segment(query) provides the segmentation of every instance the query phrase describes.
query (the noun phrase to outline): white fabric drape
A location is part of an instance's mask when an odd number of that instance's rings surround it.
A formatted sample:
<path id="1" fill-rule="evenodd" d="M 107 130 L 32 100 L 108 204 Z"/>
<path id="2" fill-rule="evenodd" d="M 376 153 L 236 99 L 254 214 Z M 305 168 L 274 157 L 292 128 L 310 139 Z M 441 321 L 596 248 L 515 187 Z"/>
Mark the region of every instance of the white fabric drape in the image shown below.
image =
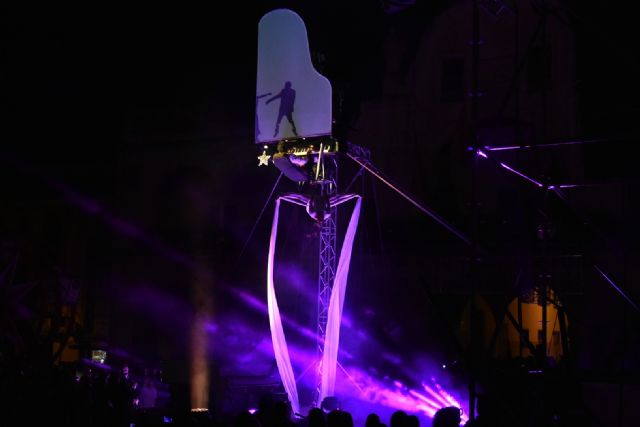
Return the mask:
<path id="1" fill-rule="evenodd" d="M 359 219 L 361 200 L 358 196 L 344 239 L 333 285 L 328 311 L 322 365 L 322 376 L 320 398 L 320 403 L 326 396 L 333 396 L 335 387 L 337 358 L 339 344 L 340 328 L 346 288 L 353 243 Z"/>
<path id="2" fill-rule="evenodd" d="M 333 395 L 335 387 L 337 358 L 339 342 L 340 327 L 352 249 L 360 212 L 361 198 L 358 197 L 350 220 L 342 247 L 333 286 L 329 304 L 322 364 L 322 372 L 320 402 L 326 397 Z M 296 382 L 288 350 L 276 297 L 273 278 L 273 270 L 279 214 L 280 198 L 277 198 L 275 206 L 275 211 L 272 226 L 268 256 L 267 291 L 269 319 L 272 341 L 278 369 L 294 413 L 300 413 L 299 401 Z"/>
<path id="3" fill-rule="evenodd" d="M 276 199 L 275 210 L 272 226 L 269 251 L 268 255 L 267 290 L 269 319 L 272 340 L 277 366 L 286 392 L 289 398 L 294 413 L 300 412 L 296 382 L 291 363 L 288 350 L 274 288 L 273 273 L 273 268 L 275 253 L 275 247 L 278 223 L 280 199 Z"/>

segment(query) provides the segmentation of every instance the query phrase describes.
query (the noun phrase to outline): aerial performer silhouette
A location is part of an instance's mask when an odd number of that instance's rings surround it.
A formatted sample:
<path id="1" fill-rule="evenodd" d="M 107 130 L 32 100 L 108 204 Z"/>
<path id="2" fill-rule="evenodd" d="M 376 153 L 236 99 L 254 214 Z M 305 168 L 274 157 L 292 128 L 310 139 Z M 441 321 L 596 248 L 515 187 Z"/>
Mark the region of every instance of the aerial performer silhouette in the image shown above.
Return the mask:
<path id="1" fill-rule="evenodd" d="M 290 87 L 293 85 L 288 80 L 281 91 L 276 95 L 267 100 L 265 104 L 268 104 L 276 99 L 280 98 L 280 104 L 273 137 L 275 138 L 279 132 L 279 126 L 282 118 L 286 116 L 291 125 L 293 133 L 298 136 L 295 124 L 292 116 L 294 109 L 296 91 Z"/>

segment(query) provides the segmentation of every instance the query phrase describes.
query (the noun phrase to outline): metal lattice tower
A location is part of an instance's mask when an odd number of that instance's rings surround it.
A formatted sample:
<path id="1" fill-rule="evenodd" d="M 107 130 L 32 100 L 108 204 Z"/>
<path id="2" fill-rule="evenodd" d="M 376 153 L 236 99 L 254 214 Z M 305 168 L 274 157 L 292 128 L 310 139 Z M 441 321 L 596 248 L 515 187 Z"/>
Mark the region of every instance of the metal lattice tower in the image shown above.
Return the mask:
<path id="1" fill-rule="evenodd" d="M 323 370 L 322 363 L 322 359 L 324 351 L 324 341 L 326 334 L 326 327 L 328 319 L 328 311 L 336 270 L 336 221 L 337 209 L 335 206 L 331 208 L 331 216 L 320 224 L 319 239 L 318 291 L 317 312 L 317 357 L 318 363 L 316 375 L 316 387 L 314 399 L 315 407 L 321 403 L 316 401 L 319 400 Z M 337 187 L 334 180 L 330 180 L 323 186 L 322 191 L 329 197 L 334 196 L 337 192 Z"/>

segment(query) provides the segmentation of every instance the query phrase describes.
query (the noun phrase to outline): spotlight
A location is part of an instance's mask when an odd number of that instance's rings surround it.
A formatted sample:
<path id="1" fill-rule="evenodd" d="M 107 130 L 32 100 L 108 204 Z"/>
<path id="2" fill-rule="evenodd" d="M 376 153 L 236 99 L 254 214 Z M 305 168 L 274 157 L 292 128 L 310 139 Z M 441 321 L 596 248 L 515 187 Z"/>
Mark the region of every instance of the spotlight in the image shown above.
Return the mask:
<path id="1" fill-rule="evenodd" d="M 104 350 L 97 349 L 91 351 L 91 360 L 98 363 L 103 364 L 104 364 L 107 356 L 107 352 Z"/>

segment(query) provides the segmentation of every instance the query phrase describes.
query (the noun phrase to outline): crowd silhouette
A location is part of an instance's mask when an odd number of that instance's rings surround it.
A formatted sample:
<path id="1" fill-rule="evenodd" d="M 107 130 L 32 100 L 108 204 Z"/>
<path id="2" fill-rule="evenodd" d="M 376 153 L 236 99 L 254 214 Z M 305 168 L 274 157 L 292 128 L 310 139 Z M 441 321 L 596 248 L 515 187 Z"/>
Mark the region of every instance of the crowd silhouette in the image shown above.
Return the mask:
<path id="1" fill-rule="evenodd" d="M 331 409 L 325 406 L 309 409 L 307 414 L 293 414 L 290 403 L 282 398 L 278 399 L 267 393 L 261 397 L 255 410 L 244 410 L 221 414 L 191 412 L 187 407 L 175 404 L 173 385 L 164 383 L 160 370 L 141 368 L 139 372 L 133 370 L 125 363 L 116 368 L 93 363 L 82 366 L 52 366 L 45 372 L 16 369 L 13 377 L 4 376 L 1 397 L 6 418 L 18 421 L 7 425 L 43 425 L 51 423 L 63 426 L 132 427 L 178 426 L 219 427 L 388 427 L 421 427 L 419 417 L 398 410 L 390 416 L 389 423 L 385 424 L 378 414 L 370 413 L 362 425 L 355 422 L 351 413 L 342 409 Z M 460 413 L 458 408 L 443 408 L 442 412 L 453 409 L 458 416 L 457 423 L 439 423 L 440 410 L 433 419 L 433 427 L 460 426 Z"/>
<path id="2" fill-rule="evenodd" d="M 460 427 L 465 422 L 463 427 L 498 427 L 517 424 L 518 415 L 526 416 L 521 419 L 534 419 L 529 413 L 524 414 L 501 394 L 487 391 L 477 395 L 475 416 L 468 422 L 459 408 L 453 406 L 441 408 L 429 420 L 418 407 L 414 413 L 397 410 L 392 413 L 382 410 L 386 419 L 375 413 L 369 413 L 358 407 L 351 408 L 356 412 L 351 413 L 334 397 L 325 399 L 320 406 L 306 409 L 300 414 L 294 414 L 284 393 L 272 390 L 255 393 L 250 390 L 245 394 L 229 394 L 225 386 L 212 392 L 213 402 L 220 401 L 201 413 L 192 412 L 189 403 L 189 386 L 167 382 L 161 369 L 142 366 L 130 366 L 126 361 L 110 365 L 85 361 L 78 364 L 60 364 L 47 366 L 36 364 L 15 364 L 9 369 L 2 369 L 0 395 L 5 417 L 23 422 L 2 425 L 41 425 L 52 422 L 56 425 L 71 426 L 125 427 L 166 426 L 269 427 Z M 550 403 L 541 409 L 534 425 L 585 425 L 584 413 L 553 407 Z M 573 390 L 559 387 L 558 393 L 570 395 Z M 549 384 L 554 379 L 548 375 Z M 550 417 L 544 414 L 559 414 Z"/>
<path id="3" fill-rule="evenodd" d="M 294 422 L 291 417 L 291 412 L 287 402 L 277 402 L 273 404 L 267 404 L 263 401 L 258 410 L 253 415 L 248 411 L 241 411 L 231 423 L 232 427 L 289 427 L 295 425 L 302 427 L 356 427 L 351 413 L 340 409 L 336 409 L 326 412 L 319 408 L 311 408 L 306 417 Z M 459 427 L 461 420 L 461 410 L 456 407 L 446 407 L 437 411 L 431 425 L 435 427 Z M 415 415 L 410 415 L 400 409 L 392 413 L 389 422 L 389 427 L 420 427 L 420 419 Z M 367 417 L 363 427 L 388 427 L 381 420 L 380 415 L 371 412 Z"/>

